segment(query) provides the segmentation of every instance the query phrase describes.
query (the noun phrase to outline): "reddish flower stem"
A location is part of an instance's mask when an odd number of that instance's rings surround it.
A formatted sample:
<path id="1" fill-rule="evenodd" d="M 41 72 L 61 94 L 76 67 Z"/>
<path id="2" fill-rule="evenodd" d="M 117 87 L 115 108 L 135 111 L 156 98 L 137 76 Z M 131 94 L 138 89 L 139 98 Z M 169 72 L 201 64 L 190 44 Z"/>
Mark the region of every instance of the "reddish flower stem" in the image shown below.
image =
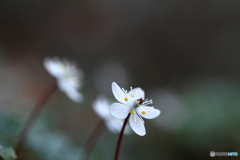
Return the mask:
<path id="1" fill-rule="evenodd" d="M 89 158 L 89 154 L 95 145 L 100 136 L 104 130 L 105 127 L 104 122 L 102 119 L 94 128 L 91 134 L 88 138 L 86 142 L 86 144 L 83 150 L 83 152 L 81 156 L 81 160 L 87 160 Z"/>
<path id="2" fill-rule="evenodd" d="M 39 115 L 45 104 L 51 95 L 56 91 L 57 87 L 56 83 L 54 82 L 55 83 L 51 83 L 50 86 L 48 86 L 47 90 L 41 94 L 39 99 L 37 101 L 32 111 L 29 116 L 25 125 L 22 132 L 21 131 L 20 137 L 15 148 L 16 154 L 18 156 L 18 160 L 22 159 L 21 158 L 21 155 L 23 147 L 25 143 L 29 132 L 33 124 Z"/>
<path id="3" fill-rule="evenodd" d="M 121 144 L 124 133 L 125 128 L 130 116 L 130 112 L 125 120 L 120 133 L 118 141 L 117 146 L 115 153 L 114 160 L 118 160 L 119 155 L 121 146 Z"/>

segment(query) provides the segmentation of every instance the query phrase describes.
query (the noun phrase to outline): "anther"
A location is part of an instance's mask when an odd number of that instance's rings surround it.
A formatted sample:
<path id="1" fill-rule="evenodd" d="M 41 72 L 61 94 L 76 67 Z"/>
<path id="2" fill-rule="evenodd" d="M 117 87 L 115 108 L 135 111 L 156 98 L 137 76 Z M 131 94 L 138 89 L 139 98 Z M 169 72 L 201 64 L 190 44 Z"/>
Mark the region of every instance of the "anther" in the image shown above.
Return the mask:
<path id="1" fill-rule="evenodd" d="M 139 104 L 143 104 L 141 103 L 145 102 L 145 100 L 141 98 L 136 100 L 139 101 Z"/>
<path id="2" fill-rule="evenodd" d="M 144 114 L 148 113 L 145 111 L 140 112 L 143 114 Z"/>

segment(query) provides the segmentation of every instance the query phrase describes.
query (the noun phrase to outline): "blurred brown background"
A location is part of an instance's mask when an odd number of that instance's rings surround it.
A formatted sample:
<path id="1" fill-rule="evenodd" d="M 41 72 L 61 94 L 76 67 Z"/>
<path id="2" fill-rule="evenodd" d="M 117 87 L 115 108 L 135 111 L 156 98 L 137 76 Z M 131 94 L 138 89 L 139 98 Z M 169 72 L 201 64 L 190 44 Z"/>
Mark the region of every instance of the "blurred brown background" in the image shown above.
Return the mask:
<path id="1" fill-rule="evenodd" d="M 211 150 L 225 152 L 229 151 L 240 152 L 239 122 L 240 72 L 240 1 L 232 0 L 199 0 L 195 1 L 159 0 L 138 1 L 134 0 L 95 1 L 55 0 L 49 1 L 45 0 L 37 1 L 23 0 L 19 1 L 9 0 L 1 0 L 0 5 L 0 104 L 2 113 L 7 112 L 10 116 L 25 117 L 21 120 L 22 125 L 27 116 L 26 109 L 29 113 L 34 102 L 52 79 L 43 68 L 42 62 L 44 57 L 51 56 L 65 57 L 76 60 L 82 68 L 85 74 L 85 85 L 82 91 L 85 97 L 84 103 L 79 105 L 72 102 L 61 93 L 56 93 L 49 102 L 44 113 L 56 121 L 51 127 L 64 133 L 78 147 L 84 143 L 84 139 L 89 133 L 99 118 L 92 112 L 91 103 L 98 94 L 105 94 L 112 98 L 110 85 L 113 80 L 117 82 L 126 89 L 139 86 L 146 90 L 147 94 L 155 102 L 155 107 L 162 111 L 162 115 L 152 123 L 146 119 L 147 133 L 146 137 L 139 137 L 135 134 L 125 139 L 122 151 L 122 158 L 127 159 L 210 159 L 209 153 Z M 105 144 L 104 140 L 100 141 L 92 159 L 112 159 L 117 135 L 112 135 L 112 141 Z M 14 145 L 14 141 L 9 143 L 2 138 L 5 145 Z M 109 146 L 104 150 L 100 145 Z"/>

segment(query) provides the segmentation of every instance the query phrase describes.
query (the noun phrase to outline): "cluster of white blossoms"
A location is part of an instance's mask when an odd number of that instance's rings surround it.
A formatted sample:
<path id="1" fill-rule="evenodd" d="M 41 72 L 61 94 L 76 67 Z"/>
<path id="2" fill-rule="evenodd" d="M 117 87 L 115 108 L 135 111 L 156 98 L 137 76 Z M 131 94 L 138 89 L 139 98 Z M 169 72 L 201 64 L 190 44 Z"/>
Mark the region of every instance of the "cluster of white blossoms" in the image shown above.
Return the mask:
<path id="1" fill-rule="evenodd" d="M 73 62 L 66 59 L 61 59 L 57 57 L 53 57 L 55 58 L 45 58 L 44 61 L 44 65 L 45 69 L 49 72 L 49 74 L 56 78 L 59 89 L 65 93 L 70 99 L 76 102 L 81 102 L 83 99 L 83 97 L 79 90 L 82 86 L 83 82 L 82 77 L 83 79 L 83 73 L 79 67 Z"/>
<path id="2" fill-rule="evenodd" d="M 112 133 L 119 133 L 121 131 L 124 121 L 125 120 L 119 119 L 118 119 L 112 116 L 109 109 L 110 103 L 108 99 L 106 97 L 102 96 L 98 96 L 96 100 L 93 103 L 93 108 L 95 112 L 99 117 L 103 119 L 106 126 Z M 125 134 L 129 134 L 132 133 L 132 132 L 129 125 L 127 125 L 125 130 L 124 132 Z"/>
<path id="3" fill-rule="evenodd" d="M 141 118 L 143 117 L 147 119 L 151 119 L 155 118 L 161 114 L 160 110 L 153 108 L 155 107 L 146 106 L 153 103 L 152 100 L 149 100 L 145 99 L 145 95 L 144 91 L 140 88 L 136 88 L 132 89 L 128 92 L 127 90 L 121 89 L 114 81 L 112 84 L 112 91 L 115 97 L 120 103 L 113 103 L 110 107 L 110 111 L 113 116 L 119 119 L 126 119 L 129 114 L 130 114 L 130 116 L 129 123 L 134 132 L 141 136 L 145 136 L 146 132 L 143 119 Z"/>
<path id="4" fill-rule="evenodd" d="M 112 91 L 115 97 L 120 103 L 113 103 L 111 106 L 106 98 L 100 97 L 94 101 L 93 106 L 95 111 L 104 121 L 106 125 L 109 130 L 115 133 L 120 132 L 123 126 L 124 120 L 129 114 L 129 120 L 130 128 L 127 124 L 125 134 L 131 133 L 130 126 L 134 132 L 141 136 L 145 136 L 146 132 L 143 118 L 150 119 L 155 118 L 161 114 L 160 110 L 156 109 L 152 106 L 146 106 L 152 104 L 152 100 L 145 99 L 145 95 L 144 91 L 140 88 L 134 88 L 129 91 L 122 89 L 114 82 L 112 84 Z M 56 78 L 58 86 L 61 91 L 65 92 L 68 97 L 74 101 L 78 102 L 82 101 L 83 97 L 79 90 L 82 86 L 82 82 L 83 72 L 78 68 L 76 64 L 68 60 L 56 58 L 48 58 L 44 59 L 44 66 L 51 75 Z"/>

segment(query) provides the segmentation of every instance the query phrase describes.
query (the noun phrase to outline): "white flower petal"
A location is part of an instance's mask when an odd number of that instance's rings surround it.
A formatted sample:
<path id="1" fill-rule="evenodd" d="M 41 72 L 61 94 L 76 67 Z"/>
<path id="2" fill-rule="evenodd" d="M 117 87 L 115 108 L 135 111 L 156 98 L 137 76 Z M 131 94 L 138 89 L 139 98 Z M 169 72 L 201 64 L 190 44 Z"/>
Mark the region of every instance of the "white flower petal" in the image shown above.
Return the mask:
<path id="1" fill-rule="evenodd" d="M 136 114 L 137 113 L 134 113 L 130 115 L 129 123 L 134 132 L 141 136 L 144 136 L 146 133 L 145 127 L 142 121 Z"/>
<path id="2" fill-rule="evenodd" d="M 140 88 L 136 88 L 135 91 L 136 89 L 136 94 L 135 99 L 141 99 L 139 98 L 145 99 L 145 95 L 144 91 Z"/>
<path id="3" fill-rule="evenodd" d="M 45 58 L 44 61 L 44 66 L 49 73 L 54 77 L 57 79 L 57 83 L 60 90 L 64 92 L 69 98 L 76 102 L 80 102 L 84 99 L 83 98 L 82 94 L 78 91 L 81 87 L 82 85 L 82 81 L 83 73 L 77 65 L 72 61 L 70 61 L 66 59 L 62 59 L 55 57 L 53 58 Z"/>
<path id="4" fill-rule="evenodd" d="M 55 57 L 56 58 L 45 58 L 43 64 L 44 62 L 44 66 L 45 68 L 53 77 L 58 78 L 62 77 L 64 74 L 64 68 L 62 64 L 61 65 L 61 60 Z"/>
<path id="5" fill-rule="evenodd" d="M 125 119 L 129 113 L 130 109 L 131 109 L 130 107 L 120 103 L 113 103 L 110 107 L 110 112 L 112 115 L 113 116 L 116 118 L 121 119 Z"/>
<path id="6" fill-rule="evenodd" d="M 112 120 L 108 119 L 110 120 L 105 120 L 105 124 L 108 129 L 113 133 L 119 133 L 121 129 L 121 127 L 123 123 L 122 123 L 119 121 Z M 119 120 L 121 119 L 116 119 Z"/>
<path id="7" fill-rule="evenodd" d="M 113 133 L 120 133 L 121 130 L 124 122 L 124 120 L 117 119 L 113 117 L 111 119 L 105 120 L 106 127 Z M 131 130 L 129 125 L 127 124 L 124 131 L 124 134 L 128 134 L 132 133 L 132 130 Z"/>
<path id="8" fill-rule="evenodd" d="M 115 97 L 118 101 L 122 103 L 125 103 L 129 100 L 124 98 L 128 98 L 125 96 L 127 96 L 123 91 L 117 84 L 118 83 L 114 82 L 112 84 L 112 91 Z"/>
<path id="9" fill-rule="evenodd" d="M 110 109 L 109 111 L 110 104 L 107 99 L 108 98 L 106 98 L 103 96 L 98 96 L 96 100 L 94 101 L 92 105 L 93 105 L 93 108 L 96 114 L 102 118 L 104 119 L 110 117 L 110 116 L 112 117 L 111 113 L 110 115 Z"/>
<path id="10" fill-rule="evenodd" d="M 160 115 L 161 111 L 158 109 L 153 108 L 155 107 L 142 106 L 140 106 L 136 109 L 139 114 L 143 117 L 147 119 L 151 119 L 155 118 Z"/>
<path id="11" fill-rule="evenodd" d="M 144 91 L 140 88 L 135 88 L 133 89 L 128 92 L 128 97 L 131 97 L 135 100 L 140 99 L 140 98 L 144 99 Z"/>
<path id="12" fill-rule="evenodd" d="M 78 102 L 78 103 L 83 101 L 83 97 L 81 93 L 76 90 L 71 90 L 73 91 L 69 91 L 65 92 L 68 97 L 72 100 L 76 102 Z"/>
<path id="13" fill-rule="evenodd" d="M 82 95 L 77 89 L 78 88 L 72 87 L 74 86 L 69 85 L 68 81 L 64 79 L 60 79 L 62 80 L 58 80 L 57 83 L 59 87 L 59 89 L 65 93 L 70 99 L 76 102 L 81 102 L 83 100 L 83 96 Z"/>

